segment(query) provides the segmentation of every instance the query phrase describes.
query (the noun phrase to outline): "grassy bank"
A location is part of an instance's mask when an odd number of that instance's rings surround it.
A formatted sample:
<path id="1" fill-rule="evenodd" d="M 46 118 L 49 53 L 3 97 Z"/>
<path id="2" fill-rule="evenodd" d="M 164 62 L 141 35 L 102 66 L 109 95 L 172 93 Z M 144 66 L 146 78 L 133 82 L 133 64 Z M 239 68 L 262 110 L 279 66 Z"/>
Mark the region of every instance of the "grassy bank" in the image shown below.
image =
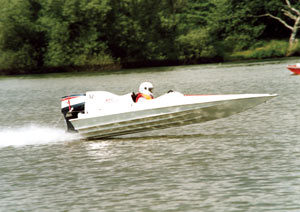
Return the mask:
<path id="1" fill-rule="evenodd" d="M 243 51 L 233 52 L 233 53 L 226 56 L 225 59 L 227 61 L 243 60 L 256 59 L 265 59 L 278 58 L 287 57 L 288 47 L 288 43 L 287 41 L 277 40 L 272 40 L 270 41 L 261 41 L 252 46 L 249 50 Z M 290 56 L 299 56 L 300 54 L 300 44 L 297 44 L 292 50 L 289 55 Z"/>

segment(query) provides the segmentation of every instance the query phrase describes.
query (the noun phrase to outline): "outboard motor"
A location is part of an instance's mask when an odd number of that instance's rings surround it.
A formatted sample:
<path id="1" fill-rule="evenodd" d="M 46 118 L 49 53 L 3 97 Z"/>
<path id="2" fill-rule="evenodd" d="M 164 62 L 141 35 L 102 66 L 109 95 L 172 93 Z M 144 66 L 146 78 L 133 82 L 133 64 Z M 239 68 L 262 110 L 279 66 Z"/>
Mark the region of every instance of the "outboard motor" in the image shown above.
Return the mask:
<path id="1" fill-rule="evenodd" d="M 77 132 L 74 127 L 70 121 L 70 119 L 73 119 L 78 118 L 78 113 L 84 113 L 85 103 L 85 99 L 86 95 L 84 94 L 76 94 L 74 95 L 66 96 L 62 97 L 61 102 L 61 112 L 63 113 L 67 126 L 67 131 L 70 132 Z"/>

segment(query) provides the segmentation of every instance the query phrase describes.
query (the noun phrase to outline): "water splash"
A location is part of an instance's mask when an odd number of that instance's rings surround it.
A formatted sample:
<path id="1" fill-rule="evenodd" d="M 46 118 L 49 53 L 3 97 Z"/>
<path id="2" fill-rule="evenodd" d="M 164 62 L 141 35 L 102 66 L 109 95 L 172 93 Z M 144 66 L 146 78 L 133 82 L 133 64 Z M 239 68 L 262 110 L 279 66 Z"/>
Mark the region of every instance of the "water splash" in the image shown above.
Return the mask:
<path id="1" fill-rule="evenodd" d="M 0 129 L 0 148 L 5 147 L 12 146 L 16 147 L 28 145 L 38 145 L 54 143 L 58 143 L 71 141 L 78 140 L 81 138 L 79 134 L 73 133 L 68 133 L 63 129 L 56 128 L 44 126 L 30 125 L 29 126 L 25 126 L 17 128 Z"/>

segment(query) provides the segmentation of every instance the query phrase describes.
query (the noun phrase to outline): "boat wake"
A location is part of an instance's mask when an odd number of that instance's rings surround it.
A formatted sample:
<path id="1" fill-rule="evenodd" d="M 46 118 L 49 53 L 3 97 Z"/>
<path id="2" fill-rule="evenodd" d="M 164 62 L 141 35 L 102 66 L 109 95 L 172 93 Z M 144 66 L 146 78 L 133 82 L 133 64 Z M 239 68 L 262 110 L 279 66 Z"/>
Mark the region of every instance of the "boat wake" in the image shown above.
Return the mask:
<path id="1" fill-rule="evenodd" d="M 12 128 L 0 129 L 0 148 L 12 146 L 17 147 L 28 145 L 40 145 L 54 143 L 60 143 L 72 141 L 81 139 L 80 135 L 75 133 L 69 133 L 62 129 L 46 126 L 28 125 L 30 126 L 25 126 L 17 128 Z"/>

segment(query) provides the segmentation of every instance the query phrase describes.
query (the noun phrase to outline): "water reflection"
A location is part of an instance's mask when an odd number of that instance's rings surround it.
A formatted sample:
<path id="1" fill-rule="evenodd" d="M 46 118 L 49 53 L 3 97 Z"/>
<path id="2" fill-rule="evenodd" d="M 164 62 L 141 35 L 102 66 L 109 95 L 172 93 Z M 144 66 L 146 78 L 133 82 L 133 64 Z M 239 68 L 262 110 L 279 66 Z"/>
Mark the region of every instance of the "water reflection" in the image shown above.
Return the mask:
<path id="1" fill-rule="evenodd" d="M 113 152 L 110 147 L 111 147 L 111 144 L 112 143 L 103 141 L 95 143 L 96 142 L 89 142 L 85 141 L 84 145 L 83 145 L 86 150 L 87 154 L 94 160 L 98 162 L 105 162 L 111 160 L 109 159 L 112 155 L 113 157 Z"/>

